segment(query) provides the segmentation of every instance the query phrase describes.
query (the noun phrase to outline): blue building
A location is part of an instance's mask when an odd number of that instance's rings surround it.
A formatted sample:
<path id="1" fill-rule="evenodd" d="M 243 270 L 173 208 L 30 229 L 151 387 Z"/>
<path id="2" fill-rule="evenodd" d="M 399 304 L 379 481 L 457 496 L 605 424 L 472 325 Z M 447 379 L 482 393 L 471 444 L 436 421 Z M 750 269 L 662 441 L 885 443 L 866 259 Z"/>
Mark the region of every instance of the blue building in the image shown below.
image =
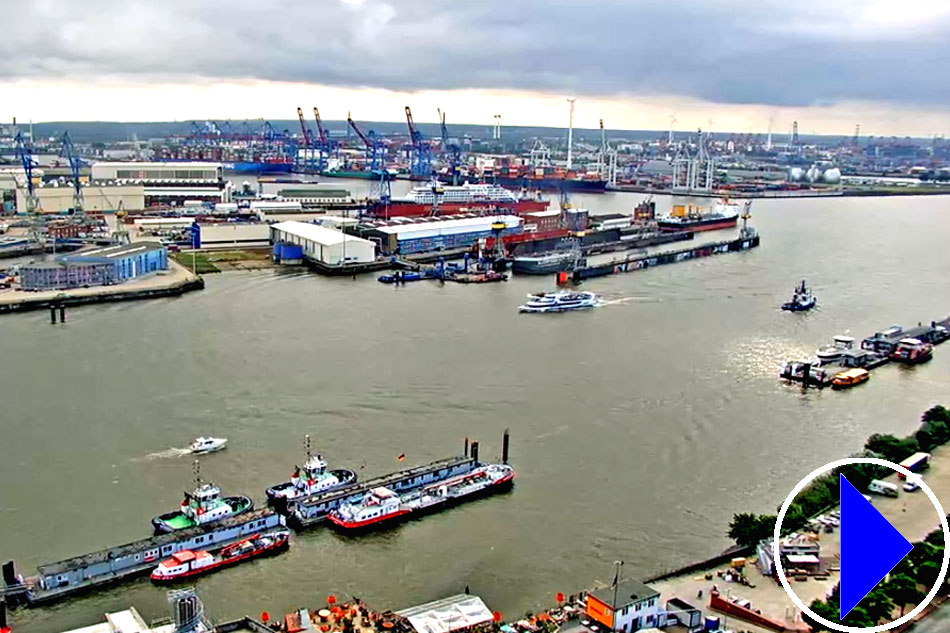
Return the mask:
<path id="1" fill-rule="evenodd" d="M 168 268 L 167 248 L 156 242 L 137 242 L 129 244 L 87 249 L 59 257 L 54 261 L 28 264 L 20 267 L 20 287 L 28 291 L 63 289 L 101 285 L 110 285 L 151 274 Z"/>

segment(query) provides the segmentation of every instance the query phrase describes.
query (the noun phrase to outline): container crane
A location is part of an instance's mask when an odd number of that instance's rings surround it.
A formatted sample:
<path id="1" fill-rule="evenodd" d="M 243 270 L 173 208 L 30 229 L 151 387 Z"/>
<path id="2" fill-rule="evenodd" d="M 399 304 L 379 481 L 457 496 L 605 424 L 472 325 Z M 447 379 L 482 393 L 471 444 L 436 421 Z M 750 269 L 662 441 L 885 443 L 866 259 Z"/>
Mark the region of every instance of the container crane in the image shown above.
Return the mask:
<path id="1" fill-rule="evenodd" d="M 363 143 L 366 149 L 366 159 L 370 164 L 370 171 L 375 172 L 379 170 L 382 165 L 383 159 L 383 149 L 381 144 L 377 139 L 374 131 L 369 131 L 368 135 L 363 133 L 351 117 L 350 113 L 348 113 L 347 121 L 348 125 Z"/>
<path id="2" fill-rule="evenodd" d="M 25 138 L 21 132 L 17 132 L 15 139 L 16 153 L 19 159 L 25 174 L 26 182 L 26 213 L 31 214 L 35 212 L 39 205 L 34 186 L 33 179 L 33 169 L 37 164 L 33 157 L 33 152 L 32 143 Z"/>
<path id="3" fill-rule="evenodd" d="M 439 115 L 442 141 L 442 149 L 445 159 L 449 166 L 449 172 L 452 184 L 459 185 L 461 158 L 461 150 L 458 145 L 450 143 L 446 124 L 446 115 L 437 107 L 437 111 Z"/>
<path id="4" fill-rule="evenodd" d="M 326 158 L 332 154 L 333 147 L 331 142 L 323 125 L 318 108 L 314 105 L 313 109 L 315 121 L 318 133 L 319 149 L 320 149 L 319 160 L 319 171 L 323 171 L 326 167 Z"/>
<path id="5" fill-rule="evenodd" d="M 315 145 L 305 121 L 303 111 L 301 107 L 297 107 L 297 113 L 300 127 L 304 143 L 304 160 L 309 166 L 312 169 L 319 150 Z M 298 153 L 295 157 L 299 162 L 301 157 Z"/>
<path id="6" fill-rule="evenodd" d="M 311 140 L 310 133 L 307 127 L 305 122 L 303 112 L 301 107 L 297 107 L 297 113 L 300 126 L 305 146 L 307 147 L 311 147 Z"/>
<path id="7" fill-rule="evenodd" d="M 431 177 L 431 148 L 426 142 L 420 131 L 415 127 L 412 116 L 410 106 L 405 106 L 405 112 L 413 150 L 413 157 L 410 169 L 412 175 L 423 178 L 427 178 Z"/>
<path id="8" fill-rule="evenodd" d="M 73 212 L 80 215 L 83 211 L 83 196 L 82 185 L 80 179 L 80 171 L 82 166 L 82 162 L 77 153 L 67 130 L 62 137 L 62 153 L 67 159 L 70 167 L 73 184 Z"/>

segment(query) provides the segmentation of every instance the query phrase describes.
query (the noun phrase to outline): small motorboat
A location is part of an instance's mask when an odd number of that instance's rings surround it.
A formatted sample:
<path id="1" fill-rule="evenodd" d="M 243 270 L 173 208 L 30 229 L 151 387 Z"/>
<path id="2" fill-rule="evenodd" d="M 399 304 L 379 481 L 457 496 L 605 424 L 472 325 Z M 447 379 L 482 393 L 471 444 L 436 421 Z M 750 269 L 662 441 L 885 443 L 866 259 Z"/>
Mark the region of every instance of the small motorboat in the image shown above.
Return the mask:
<path id="1" fill-rule="evenodd" d="M 781 305 L 782 310 L 791 311 L 805 311 L 810 310 L 816 306 L 817 302 L 816 297 L 812 294 L 810 289 L 807 285 L 805 280 L 802 280 L 800 284 L 795 288 L 791 300 Z"/>
<path id="2" fill-rule="evenodd" d="M 422 273 L 413 271 L 398 271 L 391 274 L 386 274 L 379 276 L 377 280 L 382 283 L 391 284 L 402 283 L 422 280 L 426 277 Z"/>
<path id="3" fill-rule="evenodd" d="M 222 450 L 226 447 L 228 441 L 227 438 L 198 437 L 189 446 L 190 451 L 195 454 L 205 454 L 215 452 Z"/>
<path id="4" fill-rule="evenodd" d="M 592 308 L 598 306 L 598 298 L 593 292 L 583 291 L 578 292 L 568 291 L 560 291 L 552 293 L 540 293 L 528 296 L 528 302 L 519 307 L 519 312 L 530 313 L 560 312 Z"/>

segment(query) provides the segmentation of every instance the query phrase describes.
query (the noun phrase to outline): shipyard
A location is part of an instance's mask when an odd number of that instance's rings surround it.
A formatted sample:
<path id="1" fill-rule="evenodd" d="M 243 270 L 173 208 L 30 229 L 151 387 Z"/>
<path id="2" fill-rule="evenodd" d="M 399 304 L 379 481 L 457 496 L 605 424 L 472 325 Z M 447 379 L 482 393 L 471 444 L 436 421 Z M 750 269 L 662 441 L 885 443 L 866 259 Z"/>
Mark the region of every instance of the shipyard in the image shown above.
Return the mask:
<path id="1" fill-rule="evenodd" d="M 949 8 L 861 3 L 646 3 L 343 0 L 320 3 L 50 1 L 10 5 L 0 68 L 0 337 L 0 633 L 882 633 L 937 633 L 950 624 L 950 298 L 950 108 L 943 93 Z"/>

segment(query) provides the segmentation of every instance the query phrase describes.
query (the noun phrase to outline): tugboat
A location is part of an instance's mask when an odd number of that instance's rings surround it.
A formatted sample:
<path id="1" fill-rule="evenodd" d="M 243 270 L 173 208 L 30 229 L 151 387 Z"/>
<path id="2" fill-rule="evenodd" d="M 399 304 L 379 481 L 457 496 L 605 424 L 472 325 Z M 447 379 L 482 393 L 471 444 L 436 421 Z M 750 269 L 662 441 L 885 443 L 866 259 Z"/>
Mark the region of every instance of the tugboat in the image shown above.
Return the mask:
<path id="1" fill-rule="evenodd" d="M 281 553 L 289 547 L 290 530 L 278 529 L 255 535 L 223 548 L 215 555 L 204 550 L 182 550 L 160 563 L 150 575 L 152 581 L 156 583 L 166 583 L 202 575 L 255 558 Z"/>
<path id="2" fill-rule="evenodd" d="M 529 301 L 519 307 L 519 312 L 528 313 L 560 312 L 592 308 L 598 306 L 598 298 L 593 292 L 583 291 L 578 292 L 564 291 L 559 291 L 552 293 L 540 293 L 527 296 Z"/>
<path id="3" fill-rule="evenodd" d="M 242 495 L 237 496 L 221 497 L 220 489 L 212 483 L 202 483 L 199 462 L 195 459 L 194 468 L 196 486 L 193 492 L 186 493 L 178 511 L 163 514 L 152 519 L 152 524 L 156 533 L 161 534 L 212 523 L 219 520 L 246 512 L 253 509 L 253 502 L 249 497 Z"/>
<path id="4" fill-rule="evenodd" d="M 792 296 L 791 300 L 781 305 L 782 310 L 797 312 L 810 310 L 816 306 L 817 301 L 810 289 L 807 285 L 805 280 L 801 280 L 803 281 L 796 287 Z"/>
<path id="5" fill-rule="evenodd" d="M 338 528 L 347 532 L 353 532 L 371 529 L 385 524 L 407 519 L 414 515 L 421 515 L 511 487 L 515 473 L 512 467 L 506 464 L 489 464 L 478 468 L 464 475 L 436 483 L 401 495 L 386 487 L 373 488 L 357 503 L 345 503 L 329 514 L 329 520 Z"/>
<path id="6" fill-rule="evenodd" d="M 280 509 L 286 509 L 290 502 L 303 497 L 353 484 L 357 481 L 356 473 L 350 470 L 343 469 L 327 470 L 327 464 L 322 455 L 313 455 L 311 451 L 311 440 L 310 435 L 305 435 L 304 442 L 306 454 L 306 459 L 303 467 L 296 466 L 290 480 L 271 487 L 266 490 L 268 503 Z"/>
<path id="7" fill-rule="evenodd" d="M 931 360 L 933 352 L 933 345 L 915 338 L 901 339 L 891 355 L 892 360 L 906 364 L 918 364 Z"/>

